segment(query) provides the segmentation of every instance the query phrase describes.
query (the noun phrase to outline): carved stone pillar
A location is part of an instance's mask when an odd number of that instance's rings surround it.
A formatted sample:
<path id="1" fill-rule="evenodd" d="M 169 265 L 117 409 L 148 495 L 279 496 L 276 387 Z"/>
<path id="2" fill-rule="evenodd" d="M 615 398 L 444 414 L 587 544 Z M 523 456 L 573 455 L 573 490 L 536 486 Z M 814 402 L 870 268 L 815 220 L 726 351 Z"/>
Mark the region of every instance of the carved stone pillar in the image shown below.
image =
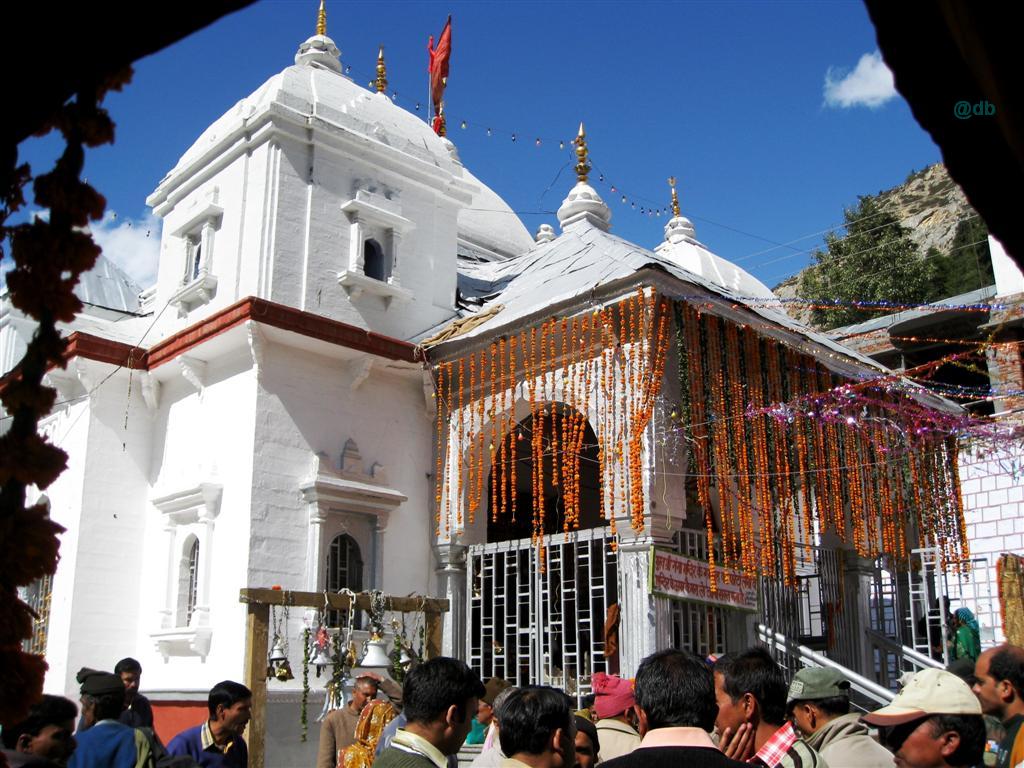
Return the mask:
<path id="1" fill-rule="evenodd" d="M 439 543 L 434 546 L 439 565 L 437 569 L 439 595 L 449 600 L 450 610 L 443 615 L 443 655 L 459 658 L 465 657 L 466 618 L 466 598 L 467 580 L 466 561 L 467 547 L 461 544 L 449 543 Z"/>
<path id="2" fill-rule="evenodd" d="M 658 648 L 657 618 L 655 601 L 650 593 L 648 574 L 651 539 L 642 536 L 641 538 L 621 540 L 618 549 L 619 593 L 621 622 L 619 633 L 619 646 L 620 676 L 633 678 L 641 660 Z"/>
<path id="3" fill-rule="evenodd" d="M 349 228 L 350 240 L 349 270 L 354 272 L 363 273 L 364 267 L 363 224 L 358 215 L 351 213 L 349 215 L 350 224 Z"/>
<path id="4" fill-rule="evenodd" d="M 209 504 L 199 516 L 199 521 L 204 527 L 204 534 L 200 550 L 201 562 L 198 573 L 197 603 L 194 607 L 190 623 L 191 627 L 210 627 L 210 586 L 212 579 L 215 519 L 218 509 Z"/>
<path id="5" fill-rule="evenodd" d="M 157 627 L 161 629 L 169 628 L 174 626 L 174 612 L 175 578 L 177 573 L 174 567 L 176 560 L 176 537 L 177 527 L 173 521 L 167 518 L 163 529 L 165 536 L 166 556 L 164 601 L 157 612 Z"/>
<path id="6" fill-rule="evenodd" d="M 843 550 L 841 553 L 844 559 L 843 568 L 844 596 L 845 610 L 855 610 L 856 626 L 863 627 L 866 632 L 871 625 L 870 593 L 874 576 L 874 561 L 858 556 L 857 552 L 852 550 Z M 875 668 L 871 644 L 867 642 L 865 634 L 854 632 L 852 640 L 856 648 L 855 653 L 857 661 L 863 671 Z"/>

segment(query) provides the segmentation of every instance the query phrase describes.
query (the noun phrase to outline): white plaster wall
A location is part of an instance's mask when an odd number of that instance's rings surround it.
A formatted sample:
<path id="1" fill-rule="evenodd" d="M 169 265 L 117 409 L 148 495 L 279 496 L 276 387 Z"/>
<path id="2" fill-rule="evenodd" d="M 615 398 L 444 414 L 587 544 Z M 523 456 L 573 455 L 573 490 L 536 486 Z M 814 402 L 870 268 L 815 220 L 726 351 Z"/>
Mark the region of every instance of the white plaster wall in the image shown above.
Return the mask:
<path id="1" fill-rule="evenodd" d="M 271 343 L 266 347 L 259 375 L 253 455 L 251 555 L 246 572 L 249 586 L 280 586 L 285 589 L 307 590 L 309 511 L 299 491 L 300 483 L 309 476 L 312 457 L 322 451 L 336 469 L 346 440 L 356 441 L 366 469 L 376 462 L 384 465 L 387 486 L 405 494 L 409 499 L 392 512 L 384 535 L 379 580 L 372 578 L 372 551 L 363 545 L 365 588 L 379 588 L 390 594 L 431 594 L 435 566 L 431 548 L 433 527 L 431 465 L 432 423 L 426 416 L 420 376 L 390 372 L 383 360 L 354 392 L 349 386 L 350 379 L 344 362 Z M 283 630 L 289 642 L 288 653 L 296 679 L 285 683 L 270 681 L 267 723 L 267 765 L 306 766 L 314 762 L 320 725 L 314 721 L 323 703 L 322 689 L 328 678 L 310 674 L 309 737 L 304 745 L 299 738 L 303 609 L 293 609 Z M 350 531 L 362 544 L 372 537 L 371 521 L 352 515 Z M 324 559 L 332 525 L 331 518 L 325 525 Z"/>
<path id="2" fill-rule="evenodd" d="M 1024 291 L 1024 276 L 1015 262 L 1008 256 L 1002 243 L 994 237 L 989 234 L 988 241 L 998 296 L 1009 296 Z"/>
<path id="3" fill-rule="evenodd" d="M 321 146 L 282 137 L 279 154 L 273 156 L 277 186 L 275 205 L 272 290 L 264 295 L 272 300 L 399 338 L 408 338 L 451 317 L 456 280 L 457 206 L 442 195 L 405 178 L 401 172 Z M 416 228 L 399 239 L 397 273 L 400 286 L 415 292 L 412 301 L 392 301 L 387 307 L 381 297 L 367 294 L 353 300 L 338 282 L 338 274 L 348 268 L 351 248 L 350 218 L 340 209 L 369 178 L 395 190 L 401 216 L 414 222 Z"/>
<path id="4" fill-rule="evenodd" d="M 42 430 L 69 454 L 68 469 L 46 492 L 51 501 L 51 516 L 68 530 L 61 538 L 61 559 L 53 586 L 47 657 L 50 667 L 46 681 L 46 690 L 77 697 L 75 674 L 80 667 L 111 668 L 118 659 L 135 651 L 136 608 L 139 598 L 139 579 L 124 576 L 139 572 L 144 531 L 144 501 L 150 450 L 150 419 L 138 388 L 129 399 L 127 370 L 104 380 L 100 379 L 114 369 L 107 365 L 87 364 L 93 377 L 82 380 L 92 391 L 91 396 L 50 417 Z"/>
<path id="5" fill-rule="evenodd" d="M 346 440 L 355 440 L 366 468 L 380 462 L 386 473 L 386 485 L 405 494 L 409 499 L 392 512 L 383 539 L 380 583 L 369 578 L 363 583 L 392 594 L 426 593 L 432 581 L 434 565 L 431 551 L 432 517 L 432 423 L 426 416 L 420 377 L 391 373 L 383 360 L 354 391 L 349 387 L 350 378 L 342 362 L 273 344 L 267 350 L 261 372 L 257 412 L 252 509 L 252 556 L 248 577 L 253 586 L 281 585 L 284 589 L 305 589 L 309 511 L 299 492 L 300 483 L 309 475 L 311 461 L 318 452 L 324 452 L 336 469 Z M 372 553 L 363 549 L 367 578 L 372 570 Z M 297 633 L 301 617 L 292 616 Z"/>
<path id="6" fill-rule="evenodd" d="M 178 374 L 163 383 L 158 413 L 153 417 L 155 437 L 150 471 L 153 480 L 144 503 L 146 518 L 145 566 L 141 571 L 142 591 L 136 635 L 137 657 L 144 667 L 143 690 L 203 692 L 222 679 L 243 680 L 245 648 L 245 607 L 238 601 L 239 589 L 247 585 L 246 574 L 249 563 L 249 524 L 256 411 L 255 376 L 247 351 L 239 350 L 209 363 L 206 386 L 201 395 Z M 151 500 L 207 482 L 223 485 L 219 515 L 215 519 L 212 541 L 201 543 L 201 563 L 206 563 L 202 547 L 210 547 L 212 568 L 199 576 L 209 581 L 211 648 L 205 663 L 197 656 L 172 656 L 165 663 L 149 634 L 159 627 L 159 610 L 165 607 L 165 578 L 177 578 L 177 558 L 169 565 L 164 516 L 151 504 Z M 161 377 L 168 372 L 157 368 Z M 165 365 L 177 367 L 176 360 Z"/>
<path id="7" fill-rule="evenodd" d="M 23 356 L 27 348 L 27 341 L 34 329 L 34 323 L 25 318 L 20 311 L 14 309 L 7 297 L 0 300 L 0 376 L 13 369 Z"/>
<path id="8" fill-rule="evenodd" d="M 44 682 L 44 692 L 60 695 L 66 695 L 77 668 L 70 670 L 68 657 L 72 628 L 72 609 L 74 602 L 80 523 L 82 512 L 81 504 L 90 420 L 90 403 L 86 398 L 58 409 L 40 424 L 40 432 L 68 453 L 67 469 L 44 492 L 50 501 L 50 517 L 67 530 L 60 537 L 60 560 L 52 584 L 50 614 L 46 654 L 49 667 Z"/>
<path id="9" fill-rule="evenodd" d="M 193 308 L 184 319 L 169 307 L 159 321 L 161 333 L 168 335 L 249 295 L 256 296 L 400 338 L 408 338 L 451 317 L 456 281 L 457 204 L 440 192 L 406 178 L 399 167 L 388 168 L 291 135 L 291 127 L 280 131 L 264 129 L 264 140 L 222 167 L 214 165 L 189 180 L 182 197 L 164 212 L 156 304 L 161 309 L 181 287 L 187 257 L 184 238 L 173 235 L 216 193 L 216 202 L 224 211 L 214 236 L 211 267 L 218 281 L 215 295 L 208 304 Z M 353 300 L 338 283 L 338 274 L 349 266 L 350 221 L 340 208 L 368 178 L 398 191 L 402 216 L 415 222 L 415 228 L 400 239 L 398 250 L 399 284 L 415 293 L 413 301 L 395 301 L 386 306 L 381 297 L 367 294 Z"/>
<path id="10" fill-rule="evenodd" d="M 164 214 L 162 231 L 155 306 L 159 312 L 181 287 L 187 260 L 185 239 L 173 234 L 193 217 L 216 193 L 216 204 L 224 210 L 215 232 L 211 251 L 202 256 L 219 282 L 210 303 L 193 308 L 186 317 L 178 317 L 175 307 L 168 307 L 160 318 L 159 331 L 167 335 L 196 322 L 248 295 L 259 295 L 260 262 L 268 235 L 264 222 L 271 212 L 267 210 L 270 190 L 267 172 L 268 144 L 263 143 L 221 168 L 212 169 L 192 182 L 191 189 Z"/>
<path id="11" fill-rule="evenodd" d="M 948 580 L 952 608 L 967 606 L 978 615 L 983 642 L 999 642 L 1004 639 L 996 578 L 996 565 L 999 555 L 1005 552 L 1019 554 L 1024 550 L 1024 489 L 1019 470 L 1024 455 L 1019 445 L 987 451 L 983 457 L 963 449 L 960 456 L 960 475 L 968 537 L 972 559 L 984 558 L 986 562 L 979 563 L 980 568 L 971 578 L 961 581 L 950 573 Z"/>

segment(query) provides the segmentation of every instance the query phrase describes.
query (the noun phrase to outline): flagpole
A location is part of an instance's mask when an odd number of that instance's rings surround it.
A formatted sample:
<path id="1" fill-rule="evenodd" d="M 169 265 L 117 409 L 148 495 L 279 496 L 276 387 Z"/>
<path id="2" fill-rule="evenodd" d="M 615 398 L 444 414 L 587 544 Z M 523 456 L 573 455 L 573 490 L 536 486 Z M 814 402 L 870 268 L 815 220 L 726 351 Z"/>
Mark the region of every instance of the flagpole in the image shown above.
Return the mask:
<path id="1" fill-rule="evenodd" d="M 431 82 L 432 77 L 433 57 L 432 48 L 433 50 L 433 35 L 430 35 L 428 45 L 428 69 L 426 107 L 426 121 L 428 126 L 432 126 L 432 121 L 433 117 L 432 113 L 433 109 Z"/>

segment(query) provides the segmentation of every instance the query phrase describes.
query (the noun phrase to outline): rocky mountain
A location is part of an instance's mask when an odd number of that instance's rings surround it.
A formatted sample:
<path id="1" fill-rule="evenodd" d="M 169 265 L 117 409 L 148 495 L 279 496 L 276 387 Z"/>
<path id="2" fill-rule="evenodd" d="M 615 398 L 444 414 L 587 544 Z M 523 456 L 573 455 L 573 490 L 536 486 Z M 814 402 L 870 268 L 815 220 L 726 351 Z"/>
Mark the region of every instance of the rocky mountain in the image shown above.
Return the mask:
<path id="1" fill-rule="evenodd" d="M 945 254 L 950 250 L 961 222 L 977 216 L 961 189 L 949 176 L 943 164 L 937 163 L 919 171 L 912 171 L 903 185 L 877 192 L 876 199 L 884 206 L 890 209 L 903 226 L 910 230 L 909 236 L 916 243 L 922 254 L 928 254 L 933 248 Z M 773 291 L 782 298 L 798 297 L 801 272 L 774 287 Z M 807 310 L 794 304 L 786 308 L 797 319 L 806 323 L 810 316 Z"/>

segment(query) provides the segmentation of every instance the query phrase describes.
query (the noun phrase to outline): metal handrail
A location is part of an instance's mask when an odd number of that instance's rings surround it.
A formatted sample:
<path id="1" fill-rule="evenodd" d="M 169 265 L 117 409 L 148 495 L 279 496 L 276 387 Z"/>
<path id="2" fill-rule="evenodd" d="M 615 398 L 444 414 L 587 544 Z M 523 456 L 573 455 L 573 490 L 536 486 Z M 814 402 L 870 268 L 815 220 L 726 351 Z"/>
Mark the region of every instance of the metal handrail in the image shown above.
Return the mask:
<path id="1" fill-rule="evenodd" d="M 762 624 L 757 624 L 758 634 L 761 640 L 771 647 L 780 646 L 786 653 L 795 654 L 804 667 L 828 667 L 840 671 L 850 682 L 852 688 L 881 705 L 886 705 L 892 701 L 894 697 L 893 692 L 856 673 L 840 664 L 826 657 L 819 654 L 807 647 L 793 642 L 784 635 L 774 631 Z"/>
<path id="2" fill-rule="evenodd" d="M 927 668 L 944 668 L 940 662 L 910 647 L 874 630 L 869 630 L 865 632 L 874 645 L 883 646 L 900 655 L 914 666 L 917 671 Z"/>

